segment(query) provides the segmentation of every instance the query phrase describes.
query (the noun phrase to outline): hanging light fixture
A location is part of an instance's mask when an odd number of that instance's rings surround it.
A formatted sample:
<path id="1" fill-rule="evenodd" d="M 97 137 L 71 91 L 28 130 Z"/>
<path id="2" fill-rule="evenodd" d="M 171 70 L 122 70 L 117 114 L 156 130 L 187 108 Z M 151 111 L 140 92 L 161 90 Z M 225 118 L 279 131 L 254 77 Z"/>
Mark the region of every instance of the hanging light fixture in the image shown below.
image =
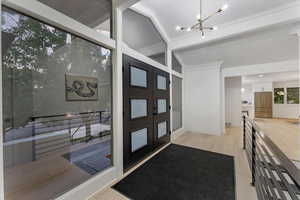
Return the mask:
<path id="1" fill-rule="evenodd" d="M 200 11 L 198 15 L 196 16 L 197 20 L 197 23 L 190 27 L 188 27 L 176 26 L 176 30 L 179 31 L 184 31 L 188 32 L 193 31 L 200 31 L 202 35 L 202 38 L 205 38 L 205 30 L 218 30 L 218 28 L 217 26 L 209 27 L 205 26 L 204 23 L 205 22 L 212 17 L 216 15 L 221 13 L 227 9 L 228 9 L 228 4 L 224 4 L 222 7 L 212 14 L 206 17 L 203 17 L 202 6 L 202 0 L 200 0 Z"/>

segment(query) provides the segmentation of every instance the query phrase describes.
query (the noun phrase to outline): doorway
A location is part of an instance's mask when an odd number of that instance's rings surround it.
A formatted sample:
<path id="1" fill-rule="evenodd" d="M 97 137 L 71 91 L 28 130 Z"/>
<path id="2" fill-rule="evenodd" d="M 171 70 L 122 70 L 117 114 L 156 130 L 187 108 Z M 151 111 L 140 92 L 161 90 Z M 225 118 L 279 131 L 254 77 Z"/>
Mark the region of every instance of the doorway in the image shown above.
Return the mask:
<path id="1" fill-rule="evenodd" d="M 124 114 L 123 121 L 123 147 L 124 153 L 123 155 L 124 169 L 128 169 L 147 155 L 170 141 L 170 104 L 169 73 L 165 72 L 128 56 L 124 55 L 123 58 L 123 110 Z"/>

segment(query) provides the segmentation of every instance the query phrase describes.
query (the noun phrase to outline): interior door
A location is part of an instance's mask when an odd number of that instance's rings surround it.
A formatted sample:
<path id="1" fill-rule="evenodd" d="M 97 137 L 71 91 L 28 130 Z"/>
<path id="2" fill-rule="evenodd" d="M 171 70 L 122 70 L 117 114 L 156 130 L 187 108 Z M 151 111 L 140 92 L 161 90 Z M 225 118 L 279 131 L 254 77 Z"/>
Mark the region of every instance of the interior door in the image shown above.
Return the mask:
<path id="1" fill-rule="evenodd" d="M 272 92 L 256 92 L 255 95 L 255 117 L 258 118 L 272 118 L 272 103 L 273 99 L 272 96 Z"/>
<path id="2" fill-rule="evenodd" d="M 125 55 L 123 57 L 123 140 L 123 151 L 124 169 L 127 169 L 160 146 L 169 142 L 170 136 L 170 132 L 169 92 L 169 77 L 168 73 L 158 70 L 151 66 Z"/>

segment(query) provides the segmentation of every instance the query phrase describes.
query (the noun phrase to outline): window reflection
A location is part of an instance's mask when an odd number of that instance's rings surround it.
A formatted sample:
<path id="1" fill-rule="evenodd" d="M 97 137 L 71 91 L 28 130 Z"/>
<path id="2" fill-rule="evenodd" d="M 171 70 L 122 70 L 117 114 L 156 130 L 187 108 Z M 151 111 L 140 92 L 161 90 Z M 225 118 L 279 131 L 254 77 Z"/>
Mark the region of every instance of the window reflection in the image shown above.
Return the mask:
<path id="1" fill-rule="evenodd" d="M 2 8 L 2 59 L 3 95 L 3 109 L 5 184 L 5 195 L 7 199 L 40 199 L 52 199 L 73 188 L 112 165 L 111 138 L 111 51 L 70 34 L 25 16 L 7 8 Z"/>

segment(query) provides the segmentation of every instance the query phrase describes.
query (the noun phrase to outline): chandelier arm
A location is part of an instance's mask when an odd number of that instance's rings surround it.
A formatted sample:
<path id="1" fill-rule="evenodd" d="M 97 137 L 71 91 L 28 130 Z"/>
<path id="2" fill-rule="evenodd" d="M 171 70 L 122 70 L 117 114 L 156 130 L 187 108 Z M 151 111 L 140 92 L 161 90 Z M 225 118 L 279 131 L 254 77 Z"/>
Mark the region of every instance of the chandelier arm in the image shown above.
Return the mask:
<path id="1" fill-rule="evenodd" d="M 201 23 L 198 23 L 194 25 L 190 28 L 193 29 L 198 28 L 200 24 Z"/>
<path id="2" fill-rule="evenodd" d="M 202 20 L 203 22 L 206 21 L 212 17 L 216 15 L 221 13 L 223 11 L 220 11 L 220 8 L 219 10 L 210 15 L 206 17 Z"/>
<path id="3" fill-rule="evenodd" d="M 203 27 L 203 29 L 208 30 L 214 30 L 214 28 L 212 27 Z"/>

